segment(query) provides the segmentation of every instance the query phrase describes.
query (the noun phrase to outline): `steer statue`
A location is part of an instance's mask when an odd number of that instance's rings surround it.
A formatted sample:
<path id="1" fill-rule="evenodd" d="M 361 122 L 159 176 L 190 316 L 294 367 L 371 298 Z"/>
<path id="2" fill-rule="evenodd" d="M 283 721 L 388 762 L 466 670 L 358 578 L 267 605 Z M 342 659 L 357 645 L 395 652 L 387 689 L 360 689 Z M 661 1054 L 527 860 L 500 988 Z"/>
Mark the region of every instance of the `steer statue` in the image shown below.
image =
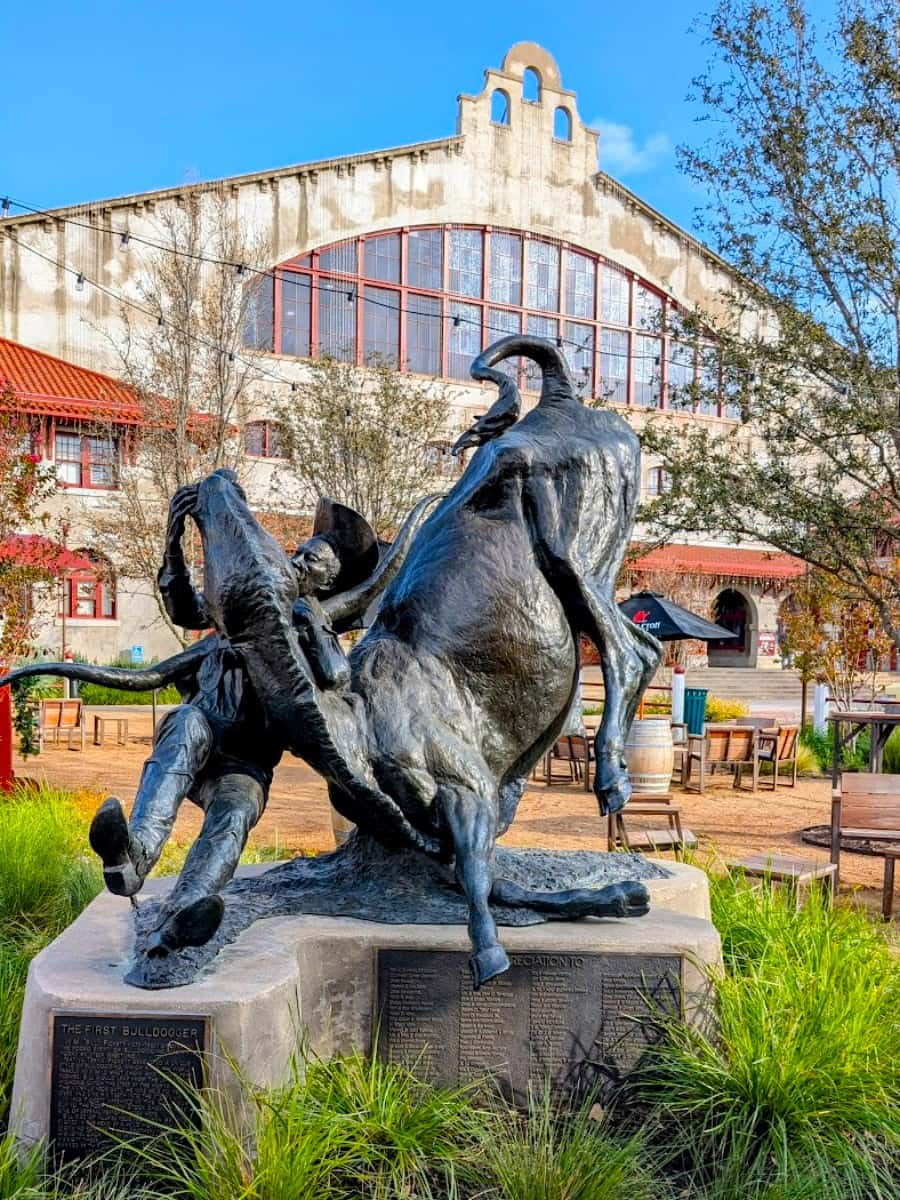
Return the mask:
<path id="1" fill-rule="evenodd" d="M 477 988 L 508 968 L 491 905 L 560 917 L 645 915 L 650 904 L 646 887 L 634 877 L 601 886 L 549 890 L 503 876 L 495 859 L 495 841 L 512 823 L 529 772 L 556 740 L 576 699 L 580 636 L 587 636 L 600 652 L 607 701 L 595 742 L 594 787 L 602 814 L 620 811 L 631 793 L 622 748 L 639 700 L 660 659 L 660 644 L 621 615 L 613 593 L 633 527 L 639 494 L 640 456 L 638 438 L 619 415 L 582 404 L 557 346 L 541 339 L 514 335 L 492 344 L 471 365 L 473 378 L 500 386 L 496 404 L 458 441 L 456 449 L 478 446 L 459 482 L 437 503 L 394 561 L 377 615 L 335 686 L 324 686 L 306 656 L 294 614 L 301 589 L 296 566 L 255 519 L 232 473 L 222 470 L 172 497 L 177 524 L 190 516 L 203 541 L 204 585 L 195 607 L 238 657 L 273 744 L 303 758 L 327 780 L 331 802 L 360 831 L 335 856 L 367 854 L 361 874 L 392 860 L 421 863 L 422 878 L 450 868 L 467 904 L 473 982 Z M 321 618 L 337 633 L 355 622 L 385 585 L 386 572 L 377 570 L 354 587 L 321 599 Z M 496 364 L 524 354 L 540 366 L 543 378 L 539 404 L 522 417 L 518 391 Z"/>

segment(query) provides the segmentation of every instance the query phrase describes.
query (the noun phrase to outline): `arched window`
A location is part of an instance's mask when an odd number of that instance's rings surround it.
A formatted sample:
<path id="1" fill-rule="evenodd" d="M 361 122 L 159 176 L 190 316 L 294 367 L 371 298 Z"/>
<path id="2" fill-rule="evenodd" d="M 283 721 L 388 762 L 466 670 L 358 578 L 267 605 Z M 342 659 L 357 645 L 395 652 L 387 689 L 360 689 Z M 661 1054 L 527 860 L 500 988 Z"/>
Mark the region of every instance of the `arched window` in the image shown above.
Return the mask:
<path id="1" fill-rule="evenodd" d="M 652 408 L 668 405 L 681 391 L 693 396 L 696 348 L 678 341 L 674 304 L 657 288 L 595 253 L 556 239 L 519 230 L 445 224 L 380 231 L 321 247 L 276 266 L 272 309 L 277 316 L 264 350 L 300 358 L 332 357 L 363 367 L 379 361 L 410 373 L 468 382 L 471 363 L 484 347 L 506 334 L 523 333 L 545 337 L 563 349 L 581 395 L 623 405 Z M 283 440 L 261 428 L 248 430 L 247 454 L 257 457 L 280 457 Z M 526 390 L 539 391 L 540 373 L 510 360 L 501 367 Z M 727 388 L 721 385 L 702 411 L 734 419 L 735 406 L 725 407 Z M 258 350 L 259 325 L 247 330 L 248 346 Z"/>
<path id="2" fill-rule="evenodd" d="M 67 618 L 87 620 L 116 619 L 117 613 L 116 581 L 114 572 L 108 560 L 97 552 L 86 549 L 77 549 L 76 554 L 91 561 L 94 565 L 92 570 L 82 569 L 67 573 L 62 579 L 59 609 L 59 615 Z"/>
<path id="3" fill-rule="evenodd" d="M 523 77 L 523 98 L 526 102 L 541 103 L 541 77 L 536 69 L 530 67 L 525 70 Z"/>
<path id="4" fill-rule="evenodd" d="M 245 452 L 249 457 L 282 459 L 287 457 L 283 425 L 277 422 L 267 421 L 253 421 L 246 424 L 244 431 L 244 446 Z"/>
<path id="5" fill-rule="evenodd" d="M 491 101 L 491 120 L 494 124 L 506 126 L 510 125 L 510 104 L 508 94 L 502 89 L 497 88 L 492 94 Z"/>
<path id="6" fill-rule="evenodd" d="M 572 120 L 571 115 L 565 107 L 560 106 L 556 108 L 554 115 L 554 139 L 565 142 L 571 142 L 572 138 Z"/>
<path id="7" fill-rule="evenodd" d="M 672 479 L 671 475 L 665 468 L 659 467 L 653 467 L 648 471 L 646 493 L 648 498 L 655 498 L 670 491 L 672 486 Z"/>

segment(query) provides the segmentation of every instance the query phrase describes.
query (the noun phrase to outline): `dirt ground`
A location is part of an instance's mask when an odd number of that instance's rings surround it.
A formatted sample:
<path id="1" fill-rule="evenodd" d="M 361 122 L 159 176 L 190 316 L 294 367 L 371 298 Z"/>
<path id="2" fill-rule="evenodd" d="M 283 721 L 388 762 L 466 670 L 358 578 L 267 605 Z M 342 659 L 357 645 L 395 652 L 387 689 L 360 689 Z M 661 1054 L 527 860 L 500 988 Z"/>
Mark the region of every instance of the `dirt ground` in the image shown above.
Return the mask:
<path id="1" fill-rule="evenodd" d="M 799 831 L 806 826 L 830 822 L 830 779 L 802 778 L 795 789 L 781 785 L 777 791 L 734 790 L 729 776 L 714 776 L 702 797 L 673 786 L 674 801 L 681 806 L 682 822 L 698 836 L 701 859 L 712 854 L 727 862 L 757 852 L 780 852 L 827 860 L 827 851 L 802 843 Z M 130 710 L 128 745 L 87 746 L 84 751 L 49 744 L 38 758 L 15 762 L 16 773 L 69 790 L 94 792 L 98 798 L 116 794 L 128 807 L 136 789 L 142 765 L 149 752 L 151 729 L 150 712 Z M 505 844 L 527 847 L 606 849 L 606 830 L 592 795 L 577 784 L 548 786 L 533 780 L 519 808 L 517 819 L 504 839 Z M 287 758 L 277 770 L 268 809 L 253 836 L 258 845 L 283 847 L 285 852 L 320 852 L 334 847 L 327 793 L 321 779 L 300 761 Z M 847 853 L 841 857 L 841 891 L 852 891 L 869 907 L 879 906 L 883 864 L 879 858 Z M 199 829 L 199 812 L 187 802 L 176 826 L 176 839 L 188 842 Z M 633 817 L 628 828 L 640 826 L 642 818 Z"/>

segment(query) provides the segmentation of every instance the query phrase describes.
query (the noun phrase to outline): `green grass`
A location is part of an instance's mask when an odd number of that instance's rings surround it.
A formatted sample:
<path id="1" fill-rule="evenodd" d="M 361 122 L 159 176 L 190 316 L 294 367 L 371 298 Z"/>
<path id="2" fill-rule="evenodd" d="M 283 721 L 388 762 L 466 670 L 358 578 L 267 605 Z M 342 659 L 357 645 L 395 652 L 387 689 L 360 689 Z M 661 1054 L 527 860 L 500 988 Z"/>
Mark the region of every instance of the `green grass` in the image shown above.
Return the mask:
<path id="1" fill-rule="evenodd" d="M 666 1038 L 645 1069 L 636 1091 L 660 1121 L 662 1143 L 676 1148 L 675 1164 L 690 1182 L 691 1194 L 722 1200 L 728 1197 L 768 1198 L 812 1195 L 828 1200 L 900 1196 L 900 970 L 881 933 L 862 912 L 830 907 L 816 895 L 798 914 L 788 893 L 750 889 L 740 877 L 728 876 L 712 883 L 713 918 L 722 935 L 725 970 L 717 980 L 717 1030 L 709 1036 L 670 1023 Z"/>
<path id="2" fill-rule="evenodd" d="M 656 1171 L 641 1134 L 624 1137 L 614 1135 L 608 1125 L 591 1119 L 589 1108 L 570 1114 L 555 1107 L 547 1090 L 530 1094 L 527 1111 L 500 1110 L 482 1133 L 481 1152 L 487 1196 L 505 1200 L 664 1200 L 673 1194 Z"/>
<path id="3" fill-rule="evenodd" d="M 78 696 L 86 705 L 151 705 L 153 698 L 152 690 L 137 692 L 114 688 L 92 683 L 80 682 L 78 686 Z M 157 703 L 167 705 L 181 703 L 181 695 L 174 686 L 170 685 L 159 690 L 157 694 Z"/>

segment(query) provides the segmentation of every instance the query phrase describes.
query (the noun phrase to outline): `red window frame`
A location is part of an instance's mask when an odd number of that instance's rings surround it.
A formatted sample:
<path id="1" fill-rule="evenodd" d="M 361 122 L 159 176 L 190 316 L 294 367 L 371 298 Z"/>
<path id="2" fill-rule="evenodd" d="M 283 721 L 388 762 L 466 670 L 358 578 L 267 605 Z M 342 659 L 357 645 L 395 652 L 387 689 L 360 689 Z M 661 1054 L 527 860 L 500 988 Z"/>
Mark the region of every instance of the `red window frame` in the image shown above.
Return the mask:
<path id="1" fill-rule="evenodd" d="M 624 399 L 613 402 L 641 408 L 640 396 L 653 396 L 656 403 L 645 407 L 668 407 L 669 360 L 678 334 L 673 319 L 679 306 L 656 286 L 604 256 L 567 241 L 515 229 L 465 224 L 430 224 L 387 229 L 335 242 L 283 263 L 275 269 L 271 344 L 264 348 L 280 356 L 285 353 L 282 341 L 282 288 L 285 281 L 305 279 L 309 282 L 309 354 L 291 357 L 318 357 L 327 330 L 327 350 L 359 366 L 366 365 L 366 292 L 376 288 L 395 294 L 399 308 L 396 367 L 409 372 L 409 314 L 415 312 L 417 297 L 440 303 L 440 378 L 459 378 L 454 336 L 463 319 L 474 322 L 470 339 L 481 347 L 501 336 L 516 319 L 523 330 L 539 321 L 556 321 L 561 348 L 581 355 L 572 375 L 585 399 L 604 399 L 602 348 L 604 330 L 628 334 L 627 376 Z M 451 291 L 450 248 L 454 232 L 478 233 L 481 240 L 482 286 L 479 296 Z M 491 238 L 518 239 L 520 254 L 519 303 L 491 298 Z M 441 286 L 432 288 L 410 283 L 409 238 L 427 231 L 441 232 Z M 557 295 L 557 308 L 551 312 L 528 305 L 530 269 L 548 256 L 530 254 L 529 245 L 536 242 L 555 247 L 558 277 L 548 293 Z M 578 272 L 583 273 L 585 260 L 593 265 L 593 313 L 568 312 L 567 269 L 570 254 L 578 256 Z M 381 262 L 372 242 L 380 238 L 399 239 L 399 278 L 395 281 L 368 275 L 366 265 Z M 566 346 L 565 323 L 575 323 L 593 329 L 591 361 L 585 362 L 585 351 Z M 616 281 L 614 292 L 628 301 L 624 321 L 604 316 L 604 280 L 607 275 Z M 650 329 L 641 323 L 644 300 L 659 305 L 659 328 Z M 536 391 L 538 376 L 520 365 L 516 371 L 521 388 Z M 650 365 L 637 362 L 635 356 L 646 344 L 640 337 L 656 339 Z M 721 391 L 714 415 L 734 420 L 734 413 Z M 321 321 L 324 295 L 332 297 L 327 303 L 328 322 Z M 293 328 L 294 341 L 306 345 L 306 329 L 299 338 Z M 701 367 L 692 349 L 694 378 Z M 683 380 L 685 362 L 679 362 L 680 376 Z"/>
<path id="2" fill-rule="evenodd" d="M 58 616 L 78 620 L 117 620 L 117 589 L 115 577 L 107 565 L 93 555 L 86 555 L 96 559 L 98 566 L 96 571 L 81 570 L 68 573 L 62 578 L 58 609 Z"/>
<path id="3" fill-rule="evenodd" d="M 82 426 L 74 423 L 70 425 L 56 426 L 52 429 L 50 458 L 54 465 L 77 464 L 79 472 L 78 482 L 62 478 L 58 479 L 61 487 L 68 488 L 80 488 L 89 490 L 108 491 L 118 490 L 122 445 L 119 436 L 86 432 Z M 59 458 L 60 442 L 62 438 L 79 439 L 78 457 Z M 92 457 L 93 445 L 97 442 L 106 442 L 112 446 L 111 460 Z M 93 483 L 92 478 L 93 467 L 111 470 L 112 481 L 108 483 Z"/>

